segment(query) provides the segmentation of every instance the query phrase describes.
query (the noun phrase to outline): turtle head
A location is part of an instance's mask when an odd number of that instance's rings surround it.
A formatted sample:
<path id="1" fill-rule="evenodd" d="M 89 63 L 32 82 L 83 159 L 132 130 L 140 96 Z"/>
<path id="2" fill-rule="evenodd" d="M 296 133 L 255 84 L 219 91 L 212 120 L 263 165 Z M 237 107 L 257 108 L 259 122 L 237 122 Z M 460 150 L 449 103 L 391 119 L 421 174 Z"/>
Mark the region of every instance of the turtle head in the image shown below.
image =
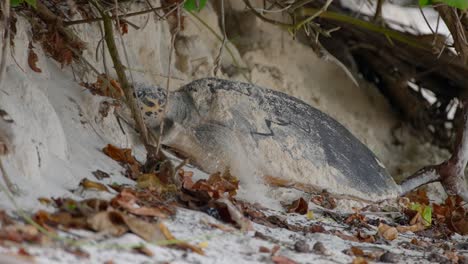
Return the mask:
<path id="1" fill-rule="evenodd" d="M 163 116 L 164 108 L 167 102 L 167 96 L 166 91 L 162 88 L 158 86 L 153 86 L 142 84 L 135 84 L 135 88 L 136 98 L 138 102 L 144 121 L 147 126 L 151 128 L 159 127 L 163 120 Z"/>

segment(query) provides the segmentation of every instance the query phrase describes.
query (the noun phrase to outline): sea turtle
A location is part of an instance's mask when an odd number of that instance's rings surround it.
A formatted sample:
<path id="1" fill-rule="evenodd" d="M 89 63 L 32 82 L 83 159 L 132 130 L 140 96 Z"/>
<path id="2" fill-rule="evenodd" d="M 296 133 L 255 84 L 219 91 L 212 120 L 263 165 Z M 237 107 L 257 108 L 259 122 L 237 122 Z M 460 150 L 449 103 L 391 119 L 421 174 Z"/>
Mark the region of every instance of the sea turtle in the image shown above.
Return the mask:
<path id="1" fill-rule="evenodd" d="M 298 99 L 283 93 L 250 84 L 213 78 L 205 78 L 194 81 L 167 95 L 162 88 L 144 85 L 136 85 L 136 95 L 141 107 L 145 122 L 149 128 L 156 132 L 160 131 L 160 125 L 164 122 L 162 144 L 190 159 L 196 165 L 206 172 L 211 173 L 230 169 L 232 174 L 245 181 L 253 177 L 260 178 L 264 176 L 276 177 L 320 190 L 325 189 L 332 193 L 369 201 L 374 201 L 395 197 L 403 192 L 395 182 L 375 155 L 342 125 L 326 114 Z M 413 179 L 410 186 L 422 185 Z M 163 111 L 165 103 L 167 108 L 164 116 Z"/>

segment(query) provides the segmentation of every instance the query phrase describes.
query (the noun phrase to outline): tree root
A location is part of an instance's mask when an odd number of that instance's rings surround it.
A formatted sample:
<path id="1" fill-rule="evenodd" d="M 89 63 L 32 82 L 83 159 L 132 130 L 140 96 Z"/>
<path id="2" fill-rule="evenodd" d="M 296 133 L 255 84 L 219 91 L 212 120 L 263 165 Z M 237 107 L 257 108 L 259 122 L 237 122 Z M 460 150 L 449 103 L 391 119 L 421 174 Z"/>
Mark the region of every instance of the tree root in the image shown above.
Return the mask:
<path id="1" fill-rule="evenodd" d="M 414 189 L 426 184 L 438 181 L 440 181 L 448 195 L 459 195 L 464 201 L 468 202 L 468 187 L 466 182 L 464 173 L 468 160 L 468 101 L 462 102 L 463 112 L 463 117 L 464 125 L 459 127 L 457 132 L 454 151 L 449 159 L 438 165 L 425 167 L 406 179 L 401 184 L 401 195 L 405 194 Z"/>

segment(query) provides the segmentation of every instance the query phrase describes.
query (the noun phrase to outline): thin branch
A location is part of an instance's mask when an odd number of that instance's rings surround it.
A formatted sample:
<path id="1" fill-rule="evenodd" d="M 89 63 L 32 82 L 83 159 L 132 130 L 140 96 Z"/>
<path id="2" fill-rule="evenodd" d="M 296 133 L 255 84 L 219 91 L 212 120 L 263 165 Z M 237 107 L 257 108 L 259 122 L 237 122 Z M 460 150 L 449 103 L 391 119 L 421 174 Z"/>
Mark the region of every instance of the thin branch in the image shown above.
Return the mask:
<path id="1" fill-rule="evenodd" d="M 140 11 L 116 16 L 111 16 L 111 19 L 115 19 L 119 18 L 120 19 L 135 16 L 146 14 L 152 12 L 154 12 L 158 10 L 161 10 L 168 7 L 156 7 L 149 9 Z M 82 24 L 92 23 L 101 21 L 104 19 L 101 17 L 99 18 L 94 18 L 78 20 L 70 21 L 64 21 L 63 24 L 66 27 L 73 25 Z"/>
<path id="2" fill-rule="evenodd" d="M 166 86 L 166 97 L 167 99 L 163 110 L 161 119 L 164 120 L 165 116 L 166 116 L 169 103 L 170 84 L 172 68 L 171 65 L 172 59 L 172 55 L 174 51 L 175 41 L 179 32 L 180 32 L 181 26 L 181 5 L 185 2 L 182 2 L 177 8 L 177 26 L 174 32 L 171 37 L 171 45 L 169 53 L 168 72 L 168 76 Z M 156 152 L 158 153 L 161 147 L 161 143 L 163 135 L 164 129 L 164 122 L 161 122 L 160 129 L 160 131 L 157 143 Z"/>
<path id="3" fill-rule="evenodd" d="M 245 4 L 257 17 L 266 22 L 269 23 L 276 25 L 288 27 L 294 26 L 294 25 L 287 23 L 270 19 L 264 16 L 255 9 L 251 4 L 249 0 L 243 0 Z"/>
<path id="4" fill-rule="evenodd" d="M 376 9 L 373 19 L 374 23 L 375 22 L 379 21 L 382 17 L 382 8 L 385 0 L 377 0 Z"/>
<path id="5" fill-rule="evenodd" d="M 114 37 L 112 21 L 110 16 L 102 10 L 96 2 L 92 1 L 91 3 L 96 7 L 98 11 L 101 15 L 103 19 L 105 38 L 109 53 L 113 62 L 115 70 L 122 88 L 125 94 L 126 101 L 132 113 L 133 118 L 135 121 L 136 125 L 146 149 L 149 156 L 157 156 L 158 152 L 154 152 L 154 147 L 150 143 L 147 129 L 144 123 L 142 115 L 140 110 L 138 107 L 137 99 L 135 97 L 135 93 L 132 85 L 130 85 L 125 72 L 125 68 L 121 61 L 117 48 Z"/>
<path id="6" fill-rule="evenodd" d="M 190 11 L 187 12 L 190 14 L 204 26 L 220 41 L 222 41 L 222 37 L 218 35 L 216 31 L 212 28 L 202 19 L 196 14 Z M 237 68 L 241 68 L 240 64 L 237 60 L 234 54 L 234 53 L 229 46 L 230 45 L 225 45 L 225 47 L 232 59 L 234 64 Z M 251 82 L 251 79 L 242 71 L 241 70 L 241 75 L 246 79 L 244 80 Z"/>
<path id="7" fill-rule="evenodd" d="M 375 24 L 359 19 L 355 18 L 339 13 L 328 11 L 320 13 L 319 17 L 326 19 L 334 20 L 340 22 L 359 27 L 375 32 L 380 33 L 390 38 L 409 45 L 422 50 L 431 51 L 432 47 L 431 46 L 422 44 L 418 39 L 389 28 L 385 28 Z M 311 15 L 317 13 L 318 9 L 314 8 L 301 8 L 298 12 L 302 15 Z"/>
<path id="8" fill-rule="evenodd" d="M 2 52 L 0 64 L 0 85 L 3 79 L 5 73 L 6 67 L 8 50 L 10 42 L 10 30 L 9 32 L 10 26 L 10 0 L 5 0 L 1 3 L 2 11 L 3 9 L 4 25 L 4 31 L 2 45 Z"/>
<path id="9" fill-rule="evenodd" d="M 226 37 L 225 22 L 225 15 L 224 4 L 224 0 L 221 0 L 221 29 L 223 33 L 223 37 L 221 45 L 219 49 L 218 55 L 216 56 L 215 63 L 214 71 L 213 72 L 214 76 L 216 76 L 220 66 L 222 54 L 226 43 L 227 35 Z"/>

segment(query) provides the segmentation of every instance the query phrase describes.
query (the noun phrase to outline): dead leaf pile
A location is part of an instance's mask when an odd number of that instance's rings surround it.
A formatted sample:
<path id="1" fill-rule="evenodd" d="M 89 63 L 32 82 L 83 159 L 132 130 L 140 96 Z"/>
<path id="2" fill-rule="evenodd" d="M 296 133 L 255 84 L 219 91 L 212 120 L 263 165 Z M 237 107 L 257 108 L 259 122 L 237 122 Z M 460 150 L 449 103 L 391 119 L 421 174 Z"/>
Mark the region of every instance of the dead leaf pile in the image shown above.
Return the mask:
<path id="1" fill-rule="evenodd" d="M 92 83 L 81 83 L 82 86 L 90 90 L 93 95 L 98 95 L 108 97 L 115 99 L 122 99 L 124 96 L 124 92 L 117 80 L 111 78 L 105 74 L 102 74 L 98 76 L 96 82 Z"/>

